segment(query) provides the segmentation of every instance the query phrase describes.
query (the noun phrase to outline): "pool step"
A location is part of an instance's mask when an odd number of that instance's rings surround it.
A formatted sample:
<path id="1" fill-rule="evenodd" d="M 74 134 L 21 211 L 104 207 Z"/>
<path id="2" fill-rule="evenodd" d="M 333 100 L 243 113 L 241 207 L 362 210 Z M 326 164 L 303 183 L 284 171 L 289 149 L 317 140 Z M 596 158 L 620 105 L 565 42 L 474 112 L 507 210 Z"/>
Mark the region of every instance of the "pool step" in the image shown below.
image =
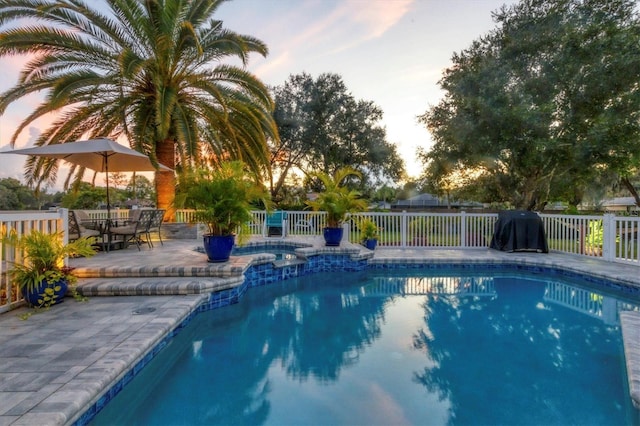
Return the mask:
<path id="1" fill-rule="evenodd" d="M 93 278 L 78 281 L 78 291 L 81 295 L 89 297 L 102 296 L 135 296 L 203 294 L 229 289 L 241 285 L 245 278 L 241 275 L 233 277 L 182 277 L 178 279 L 171 277 L 112 278 Z"/>
<path id="2" fill-rule="evenodd" d="M 229 277 L 242 276 L 253 261 L 250 257 L 237 256 L 230 259 L 230 261 L 222 263 L 213 263 L 201 262 L 188 266 L 183 265 L 179 266 L 163 265 L 146 263 L 142 265 L 136 264 L 121 264 L 116 266 L 96 267 L 75 267 L 74 274 L 79 278 L 133 278 L 156 277 L 209 277 L 224 278 Z"/>

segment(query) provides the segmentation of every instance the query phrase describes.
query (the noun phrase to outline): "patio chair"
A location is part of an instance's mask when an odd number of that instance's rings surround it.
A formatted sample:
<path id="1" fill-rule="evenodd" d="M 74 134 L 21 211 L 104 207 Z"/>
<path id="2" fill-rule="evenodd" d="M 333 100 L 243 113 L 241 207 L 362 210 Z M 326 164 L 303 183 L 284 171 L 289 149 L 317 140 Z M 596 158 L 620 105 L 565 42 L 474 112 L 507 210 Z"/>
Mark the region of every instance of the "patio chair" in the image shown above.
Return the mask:
<path id="1" fill-rule="evenodd" d="M 88 229 L 82 225 L 77 216 L 75 210 L 68 210 L 68 217 L 69 232 L 68 241 L 74 241 L 82 237 L 97 237 L 101 235 L 101 231 L 94 229 Z"/>
<path id="2" fill-rule="evenodd" d="M 286 235 L 287 223 L 287 212 L 283 211 L 276 211 L 266 216 L 263 228 L 263 237 L 280 236 L 278 237 L 284 238 Z"/>
<path id="3" fill-rule="evenodd" d="M 99 225 L 96 220 L 92 219 L 84 210 L 74 210 L 74 214 L 79 225 L 84 227 L 88 229 L 92 229 L 96 230 L 99 229 Z"/>
<path id="4" fill-rule="evenodd" d="M 140 250 L 140 243 L 145 241 L 140 236 L 146 236 L 155 214 L 155 210 L 142 210 L 138 221 L 125 226 L 111 227 L 110 232 L 110 238 L 121 236 L 123 239 L 123 246 L 127 247 L 132 240 L 136 243 L 138 250 Z M 152 248 L 151 242 L 147 239 L 147 243 L 150 248 Z"/>
<path id="5" fill-rule="evenodd" d="M 165 210 L 153 210 L 154 214 L 145 233 L 147 241 L 151 248 L 153 248 L 153 243 L 151 240 L 151 232 L 157 232 L 159 240 L 163 246 L 163 242 L 161 236 L 161 231 L 160 229 L 164 218 Z"/>
<path id="6" fill-rule="evenodd" d="M 140 215 L 142 211 L 141 209 L 134 209 L 130 210 L 128 219 L 124 222 L 125 225 L 129 225 L 134 223 L 138 221 L 140 217 Z"/>

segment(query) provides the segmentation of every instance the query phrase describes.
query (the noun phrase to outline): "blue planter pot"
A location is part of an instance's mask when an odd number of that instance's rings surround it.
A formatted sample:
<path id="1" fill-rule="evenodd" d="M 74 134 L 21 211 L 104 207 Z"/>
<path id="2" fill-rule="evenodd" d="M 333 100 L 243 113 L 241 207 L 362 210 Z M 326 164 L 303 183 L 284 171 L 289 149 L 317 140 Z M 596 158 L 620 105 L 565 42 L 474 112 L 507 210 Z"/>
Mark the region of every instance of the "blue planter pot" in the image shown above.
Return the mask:
<path id="1" fill-rule="evenodd" d="M 370 250 L 375 250 L 375 249 L 377 245 L 377 239 L 365 239 L 364 242 L 365 247 Z"/>
<path id="2" fill-rule="evenodd" d="M 222 236 L 204 235 L 203 240 L 204 248 L 208 258 L 208 262 L 217 263 L 228 261 L 234 245 L 235 237 L 234 235 Z"/>
<path id="3" fill-rule="evenodd" d="M 56 304 L 63 303 L 68 287 L 68 283 L 66 279 L 62 279 L 56 282 L 48 283 L 44 280 L 35 288 L 31 290 L 28 290 L 22 287 L 21 292 L 24 298 L 31 307 L 47 307 Z M 53 294 L 46 294 L 45 292 L 47 288 L 53 289 Z"/>
<path id="4" fill-rule="evenodd" d="M 343 227 L 335 228 L 325 227 L 323 233 L 325 241 L 325 246 L 339 246 L 341 241 L 343 237 Z"/>

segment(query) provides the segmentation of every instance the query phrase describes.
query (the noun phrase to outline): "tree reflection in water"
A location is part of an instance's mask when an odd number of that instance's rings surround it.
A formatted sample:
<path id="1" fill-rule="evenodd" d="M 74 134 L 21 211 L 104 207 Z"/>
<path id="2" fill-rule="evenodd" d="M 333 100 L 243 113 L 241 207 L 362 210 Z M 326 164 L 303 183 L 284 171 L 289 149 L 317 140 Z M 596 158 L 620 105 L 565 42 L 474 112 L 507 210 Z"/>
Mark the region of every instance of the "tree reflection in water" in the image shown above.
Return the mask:
<path id="1" fill-rule="evenodd" d="M 321 381 L 335 381 L 343 368 L 357 362 L 360 352 L 380 335 L 380 323 L 383 319 L 383 299 L 360 298 L 354 290 L 343 292 L 337 290 L 335 285 L 323 285 L 322 291 L 315 293 L 296 292 L 283 295 L 275 299 L 266 314 L 268 321 L 262 321 L 258 326 L 264 329 L 263 336 L 273 336 L 264 341 L 269 349 L 266 355 L 269 359 L 280 359 L 288 375 L 299 380 L 305 380 L 310 376 Z M 347 284 L 352 285 L 353 281 L 349 279 Z M 327 322 L 327 318 L 332 318 L 332 322 Z M 341 327 L 331 326 L 340 323 Z M 336 275 L 332 280 L 340 277 Z"/>
<path id="2" fill-rule="evenodd" d="M 324 274 L 315 278 L 305 277 L 250 290 L 240 304 L 198 315 L 170 344 L 96 419 L 95 424 L 259 424 L 285 422 L 314 423 L 546 424 L 555 423 L 604 423 L 625 411 L 623 374 L 612 378 L 611 366 L 622 366 L 618 329 L 545 300 L 545 287 L 538 282 L 498 278 L 406 278 L 410 274 L 427 274 L 435 271 L 410 271 L 405 274 L 389 273 Z M 578 355 L 591 352 L 590 363 Z M 565 382 L 585 391 L 578 391 L 566 387 Z"/>
<path id="3" fill-rule="evenodd" d="M 296 279 L 249 291 L 240 304 L 200 315 L 171 342 L 171 346 L 188 348 L 177 353 L 165 350 L 96 418 L 95 424 L 101 424 L 102 419 L 108 419 L 104 424 L 129 423 L 133 420 L 126 416 L 136 410 L 136 424 L 158 424 L 170 419 L 174 422 L 189 424 L 211 424 L 219 422 L 237 424 L 263 424 L 270 412 L 269 393 L 270 383 L 267 373 L 273 362 L 281 363 L 289 376 L 302 382 L 312 377 L 319 382 L 331 382 L 337 380 L 342 369 L 357 362 L 360 352 L 380 335 L 380 323 L 383 319 L 384 299 L 359 297 L 357 283 L 367 278 L 363 273 L 341 274 L 325 274 L 326 278 L 314 292 L 302 292 L 308 279 Z M 170 396 L 171 404 L 154 404 L 153 400 L 159 392 Z M 225 383 L 224 392 L 211 393 L 212 383 Z M 331 324 L 342 324 L 339 328 L 328 324 L 326 318 L 332 318 Z M 172 368 L 172 373 L 162 380 L 157 380 Z M 116 407 L 128 400 L 129 408 Z M 210 368 L 200 369 L 202 363 L 210 363 Z M 190 407 L 181 413 L 179 407 Z"/>
<path id="4" fill-rule="evenodd" d="M 424 352 L 430 361 L 429 366 L 415 373 L 414 380 L 439 397 L 450 402 L 450 424 L 608 424 L 627 403 L 623 401 L 625 382 L 621 377 L 612 377 L 608 368 L 612 365 L 622 365 L 619 331 L 613 327 L 603 327 L 601 322 L 565 308 L 536 302 L 543 300 L 544 287 L 533 281 L 496 278 L 494 285 L 499 298 L 463 297 L 431 295 L 424 303 L 424 327 L 414 334 L 414 348 Z M 607 350 L 593 354 L 598 362 L 584 363 L 588 358 L 581 355 L 596 351 L 592 343 L 605 341 Z M 591 407 L 602 405 L 603 400 L 610 402 L 604 411 L 594 411 Z M 597 383 L 598 392 L 584 392 L 585 389 L 593 390 Z M 573 388 L 567 388 L 566 383 L 572 383 Z"/>

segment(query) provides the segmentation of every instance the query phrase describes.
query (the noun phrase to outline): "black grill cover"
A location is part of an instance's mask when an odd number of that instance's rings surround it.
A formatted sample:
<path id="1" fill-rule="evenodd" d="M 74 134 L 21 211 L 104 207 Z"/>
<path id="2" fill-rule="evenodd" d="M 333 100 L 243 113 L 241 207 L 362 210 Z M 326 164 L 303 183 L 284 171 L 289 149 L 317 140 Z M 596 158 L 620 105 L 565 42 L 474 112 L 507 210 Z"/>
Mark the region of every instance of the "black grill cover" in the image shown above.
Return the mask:
<path id="1" fill-rule="evenodd" d="M 500 212 L 496 223 L 492 240 L 489 247 L 498 250 L 511 252 L 516 251 L 534 251 L 548 253 L 548 247 L 541 218 L 535 212 L 514 210 Z"/>

